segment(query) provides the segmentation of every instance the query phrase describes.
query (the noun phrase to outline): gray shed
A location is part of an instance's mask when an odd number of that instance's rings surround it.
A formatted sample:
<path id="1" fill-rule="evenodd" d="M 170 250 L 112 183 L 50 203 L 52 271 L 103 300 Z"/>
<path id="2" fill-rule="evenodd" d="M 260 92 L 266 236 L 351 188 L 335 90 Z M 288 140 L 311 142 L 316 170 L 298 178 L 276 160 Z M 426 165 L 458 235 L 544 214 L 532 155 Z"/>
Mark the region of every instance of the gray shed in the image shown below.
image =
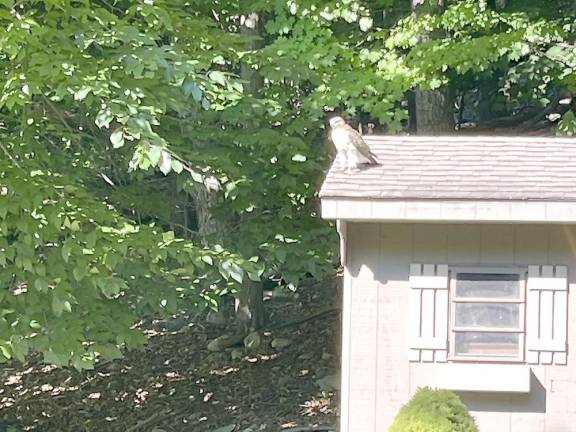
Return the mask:
<path id="1" fill-rule="evenodd" d="M 366 136 L 366 140 L 382 165 L 347 174 L 337 162 L 332 166 L 321 189 L 322 217 L 337 221 L 344 267 L 341 414 L 341 432 L 385 432 L 400 408 L 421 385 L 456 390 L 475 418 L 482 432 L 570 432 L 576 430 L 576 354 L 568 342 L 576 332 L 576 299 L 568 294 L 576 279 L 576 139 L 552 138 Z"/>

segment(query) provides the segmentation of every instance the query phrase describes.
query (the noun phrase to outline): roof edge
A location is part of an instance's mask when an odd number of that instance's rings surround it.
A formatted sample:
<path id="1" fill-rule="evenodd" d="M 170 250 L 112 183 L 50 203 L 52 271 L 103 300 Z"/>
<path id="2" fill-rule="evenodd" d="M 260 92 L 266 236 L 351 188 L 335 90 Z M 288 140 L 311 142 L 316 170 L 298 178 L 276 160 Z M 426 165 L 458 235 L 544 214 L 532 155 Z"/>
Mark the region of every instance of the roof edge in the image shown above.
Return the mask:
<path id="1" fill-rule="evenodd" d="M 408 200 L 398 199 L 391 200 L 352 198 L 341 198 L 323 197 L 321 201 L 321 218 L 335 220 L 386 222 L 446 222 L 463 223 L 467 222 L 490 223 L 535 223 L 576 224 L 576 203 L 563 201 L 512 201 L 463 200 L 413 199 Z"/>
<path id="2" fill-rule="evenodd" d="M 538 135 L 539 136 L 527 135 L 493 135 L 485 134 L 465 133 L 463 134 L 433 135 L 393 135 L 387 134 L 379 135 L 375 134 L 362 136 L 366 141 L 377 142 L 379 141 L 384 142 L 394 141 L 433 142 L 444 141 L 448 142 L 477 141 L 488 141 L 496 143 L 505 143 L 516 142 L 518 143 L 527 142 L 531 143 L 536 142 L 554 142 L 565 143 L 567 142 L 576 143 L 576 137 L 572 136 Z"/>

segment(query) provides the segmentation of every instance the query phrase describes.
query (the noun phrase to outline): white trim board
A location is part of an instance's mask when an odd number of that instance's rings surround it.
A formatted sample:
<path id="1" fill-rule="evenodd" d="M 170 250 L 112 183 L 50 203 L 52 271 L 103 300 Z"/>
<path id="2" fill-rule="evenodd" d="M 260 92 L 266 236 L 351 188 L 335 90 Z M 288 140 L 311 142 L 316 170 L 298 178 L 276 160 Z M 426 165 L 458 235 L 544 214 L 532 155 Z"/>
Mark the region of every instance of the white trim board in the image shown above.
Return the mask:
<path id="1" fill-rule="evenodd" d="M 383 221 L 456 222 L 531 223 L 576 223 L 576 202 L 558 201 L 485 201 L 463 200 L 388 200 L 333 198 L 321 198 L 322 218 L 327 219 L 357 221 Z"/>
<path id="2" fill-rule="evenodd" d="M 341 378 L 340 401 L 340 431 L 345 432 L 349 431 L 350 393 L 350 354 L 351 328 L 352 278 L 348 266 L 344 266 L 343 293 L 342 319 L 341 350 L 342 354 L 341 359 Z M 347 244 L 343 244 L 343 248 L 347 248 Z"/>
<path id="3" fill-rule="evenodd" d="M 457 391 L 489 392 L 526 393 L 530 393 L 530 368 L 525 365 L 491 364 L 485 364 L 473 363 L 469 364 L 461 363 L 436 364 L 431 374 L 429 385 L 433 387 Z"/>

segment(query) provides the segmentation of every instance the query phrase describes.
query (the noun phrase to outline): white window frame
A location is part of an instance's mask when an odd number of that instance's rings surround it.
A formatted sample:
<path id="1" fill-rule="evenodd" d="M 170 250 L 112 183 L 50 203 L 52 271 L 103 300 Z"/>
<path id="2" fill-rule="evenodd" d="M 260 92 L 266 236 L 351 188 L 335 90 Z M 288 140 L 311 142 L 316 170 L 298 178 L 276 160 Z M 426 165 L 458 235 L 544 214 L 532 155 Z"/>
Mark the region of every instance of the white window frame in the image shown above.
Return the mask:
<path id="1" fill-rule="evenodd" d="M 525 361 L 526 314 L 526 291 L 527 269 L 522 267 L 464 267 L 456 266 L 450 268 L 450 283 L 449 298 L 450 306 L 449 329 L 449 349 L 448 358 L 452 361 L 465 362 L 469 361 L 476 362 L 484 362 L 517 363 Z M 516 328 L 468 327 L 455 327 L 456 303 L 510 303 L 519 304 L 519 320 L 520 326 Z M 514 274 L 518 275 L 519 287 L 519 298 L 513 299 L 489 297 L 456 297 L 457 273 L 487 273 Z M 503 333 L 511 333 L 518 334 L 518 355 L 515 357 L 511 357 L 460 355 L 456 354 L 455 349 L 455 341 L 457 332 L 480 332 Z"/>

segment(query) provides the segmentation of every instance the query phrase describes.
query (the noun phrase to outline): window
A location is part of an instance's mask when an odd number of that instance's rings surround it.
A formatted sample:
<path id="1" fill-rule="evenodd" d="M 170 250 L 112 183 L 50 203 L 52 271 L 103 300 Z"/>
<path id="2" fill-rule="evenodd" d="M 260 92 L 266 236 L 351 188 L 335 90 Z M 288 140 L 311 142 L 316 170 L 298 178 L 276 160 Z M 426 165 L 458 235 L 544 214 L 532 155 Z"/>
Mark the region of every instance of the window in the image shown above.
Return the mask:
<path id="1" fill-rule="evenodd" d="M 523 272 L 518 269 L 479 269 L 453 269 L 451 284 L 451 314 L 450 327 L 451 333 L 450 354 L 454 360 L 485 360 L 518 361 L 523 360 L 524 344 L 525 285 Z"/>

